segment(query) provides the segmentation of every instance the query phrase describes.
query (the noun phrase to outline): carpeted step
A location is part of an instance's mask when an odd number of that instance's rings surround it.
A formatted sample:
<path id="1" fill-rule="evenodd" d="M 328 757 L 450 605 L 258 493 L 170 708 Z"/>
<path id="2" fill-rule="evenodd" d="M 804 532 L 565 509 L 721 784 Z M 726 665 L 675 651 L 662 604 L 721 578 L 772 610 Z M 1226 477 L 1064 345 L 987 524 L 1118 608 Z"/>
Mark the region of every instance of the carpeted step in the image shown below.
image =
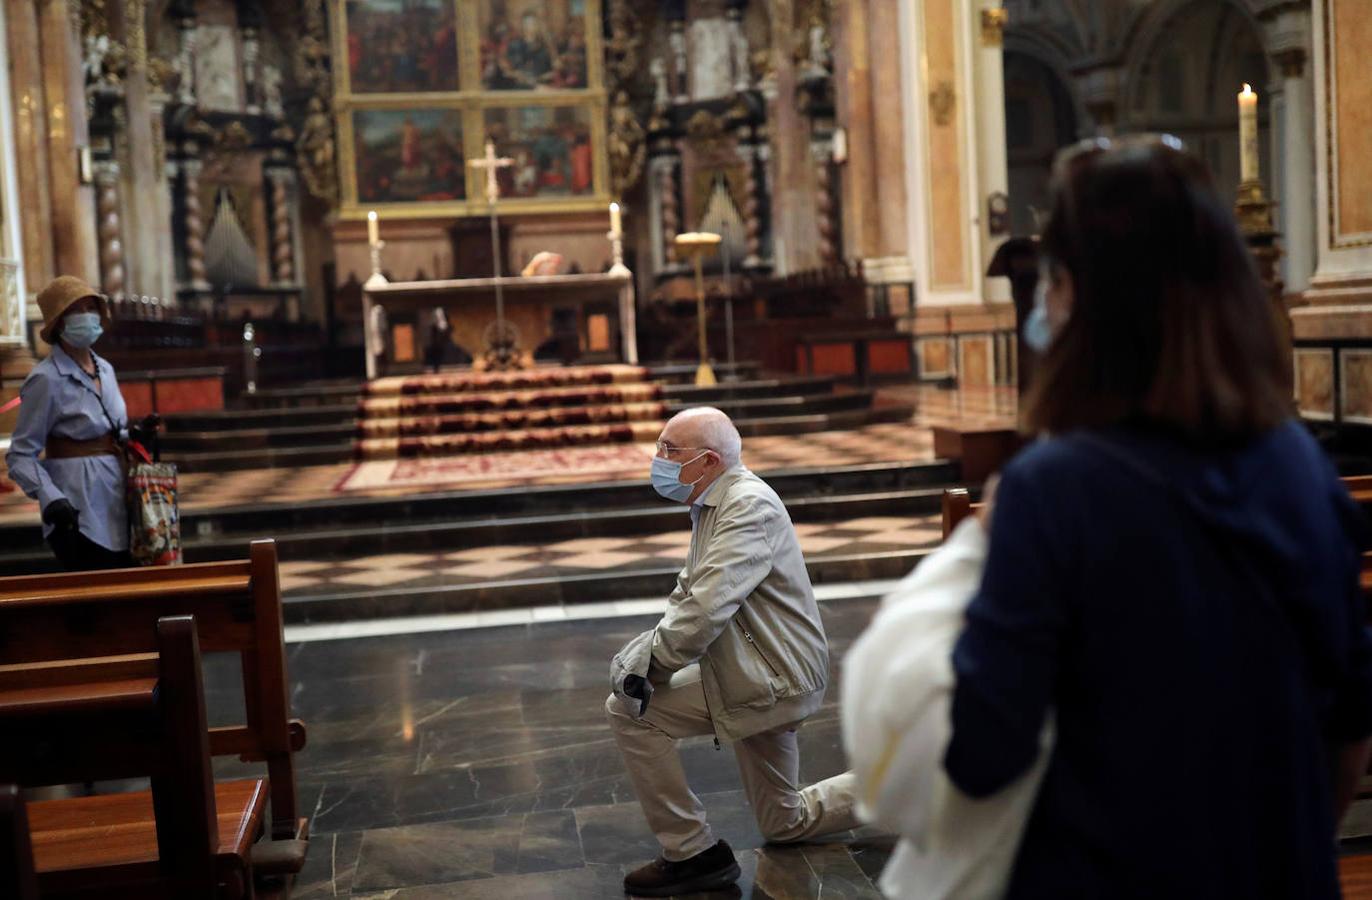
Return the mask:
<path id="1" fill-rule="evenodd" d="M 579 426 L 645 422 L 656 423 L 659 429 L 666 418 L 667 404 L 647 402 L 596 406 L 583 406 L 556 408 L 512 408 L 499 411 L 445 415 L 390 417 L 370 417 L 358 423 L 358 434 L 363 441 L 386 438 L 411 438 L 432 435 L 453 435 L 562 428 Z"/>
<path id="2" fill-rule="evenodd" d="M 635 442 L 650 443 L 656 440 L 664 423 L 660 421 L 648 421 L 559 427 L 480 433 L 427 435 L 411 437 L 367 439 L 355 441 L 355 459 L 366 460 L 455 455 L 460 454 Z"/>
<path id="3" fill-rule="evenodd" d="M 646 382 L 649 369 L 640 366 L 618 365 L 538 368 L 528 370 L 495 372 L 462 372 L 380 378 L 363 385 L 362 396 L 369 397 L 531 390 L 581 385 L 625 384 Z"/>
<path id="4" fill-rule="evenodd" d="M 416 395 L 369 397 L 360 400 L 355 411 L 358 416 L 387 418 L 562 407 L 595 406 L 629 403 L 643 403 L 659 399 L 663 395 L 660 385 L 648 383 L 618 385 L 580 385 L 571 387 L 471 392 L 463 393 L 439 392 Z"/>

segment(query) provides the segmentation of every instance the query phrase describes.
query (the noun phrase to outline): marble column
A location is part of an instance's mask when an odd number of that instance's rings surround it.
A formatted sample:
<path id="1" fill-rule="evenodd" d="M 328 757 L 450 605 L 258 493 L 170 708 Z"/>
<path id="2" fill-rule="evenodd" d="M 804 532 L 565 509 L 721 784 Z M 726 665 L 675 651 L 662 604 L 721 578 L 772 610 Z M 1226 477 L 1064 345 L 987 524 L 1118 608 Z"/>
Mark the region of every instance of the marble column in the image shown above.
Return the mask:
<path id="1" fill-rule="evenodd" d="M 1278 229 L 1282 234 L 1284 279 L 1288 293 L 1299 293 L 1307 287 L 1314 270 L 1316 241 L 1315 226 L 1314 91 L 1310 77 L 1311 16 L 1309 9 L 1288 4 L 1274 5 L 1258 14 L 1265 30 L 1268 46 L 1280 84 L 1280 121 L 1277 121 L 1278 104 L 1273 102 L 1271 131 L 1280 141 L 1274 160 L 1280 159 L 1280 182 L 1274 186 L 1277 201 Z"/>
<path id="2" fill-rule="evenodd" d="M 24 220 L 19 191 L 20 173 L 16 171 L 16 131 L 11 98 L 10 66 L 0 66 L 0 372 L 5 378 L 0 383 L 0 405 L 8 403 L 17 392 L 18 385 L 36 363 L 27 343 L 27 304 L 21 224 Z M 10 34 L 5 5 L 0 3 L 0 46 L 8 57 L 10 48 L 7 42 Z M 12 430 L 16 413 L 0 414 L 0 442 L 4 441 Z M 6 481 L 0 461 L 0 491 L 6 490 Z"/>
<path id="3" fill-rule="evenodd" d="M 1336 340 L 1372 338 L 1372 176 L 1372 91 L 1372 20 L 1361 0 L 1312 0 L 1312 51 L 1314 92 L 1316 269 L 1291 316 L 1292 337 L 1307 344 L 1294 349 L 1297 403 L 1302 412 L 1312 417 L 1364 424 L 1372 421 L 1372 353 L 1363 347 L 1336 347 Z"/>
<path id="4" fill-rule="evenodd" d="M 980 38 L 979 12 L 973 5 L 959 0 L 921 0 L 903 5 L 900 25 L 904 82 L 902 120 L 905 130 L 905 168 L 909 185 L 905 210 L 910 224 L 906 252 L 913 265 L 918 301 L 921 306 L 981 304 L 984 299 L 980 196 L 980 156 L 975 104 L 974 54 Z"/>
<path id="5" fill-rule="evenodd" d="M 0 77 L 8 76 L 9 88 L 6 99 L 12 102 L 13 132 L 7 126 L 2 130 L 13 136 L 18 205 L 24 214 L 17 220 L 21 230 L 22 270 L 27 287 L 26 300 L 31 301 L 33 293 L 54 276 L 49 160 L 47 145 L 47 107 L 44 91 L 41 55 L 33 51 L 42 44 L 35 0 L 5 0 L 6 54 L 9 64 Z"/>
<path id="6" fill-rule="evenodd" d="M 874 122 L 871 77 L 871 53 L 867 25 L 869 0 L 848 0 L 834 7 L 834 28 L 835 96 L 838 124 L 843 130 L 845 150 L 840 165 L 840 190 L 844 237 L 843 255 L 851 260 L 878 256 L 879 222 L 874 208 L 877 192 L 873 137 Z"/>
<path id="7" fill-rule="evenodd" d="M 44 0 L 39 7 L 39 27 L 42 52 L 43 85 L 47 108 L 47 148 L 54 269 L 60 274 L 75 275 L 95 283 L 99 277 L 94 189 L 84 178 L 79 166 L 82 153 L 89 153 L 82 55 L 74 28 L 71 4 L 78 0 Z M 24 50 L 32 54 L 32 46 Z"/>
<path id="8" fill-rule="evenodd" d="M 771 202 L 772 246 L 775 269 L 779 275 L 815 268 L 820 264 L 818 253 L 819 236 L 814 202 L 815 178 L 809 151 L 810 124 L 800 110 L 797 95 L 799 83 L 795 53 L 795 0 L 769 0 L 767 7 L 771 23 L 772 55 L 776 97 L 769 100 L 769 141 L 772 188 L 767 195 Z"/>
<path id="9" fill-rule="evenodd" d="M 982 262 L 989 263 L 998 247 L 1009 235 L 991 235 L 989 208 L 993 196 L 1007 197 L 1009 193 L 1003 61 L 1003 32 L 1006 16 L 1001 0 L 979 0 L 979 34 L 975 42 L 974 67 L 976 90 L 976 142 L 978 153 L 978 227 Z M 986 300 L 990 302 L 1010 302 L 1010 281 L 1005 277 L 987 278 L 983 274 Z"/>

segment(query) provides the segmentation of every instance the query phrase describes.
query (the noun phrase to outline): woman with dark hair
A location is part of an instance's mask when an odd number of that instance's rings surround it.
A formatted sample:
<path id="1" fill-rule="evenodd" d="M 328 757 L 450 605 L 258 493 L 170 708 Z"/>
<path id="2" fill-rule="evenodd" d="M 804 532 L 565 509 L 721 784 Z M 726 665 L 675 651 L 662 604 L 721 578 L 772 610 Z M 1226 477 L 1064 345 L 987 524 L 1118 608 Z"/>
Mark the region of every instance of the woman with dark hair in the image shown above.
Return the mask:
<path id="1" fill-rule="evenodd" d="M 1358 581 L 1363 522 L 1330 464 L 1293 415 L 1289 363 L 1270 300 L 1229 210 L 1216 194 L 1204 165 L 1172 138 L 1116 142 L 1095 141 L 1064 154 L 1055 169 L 1052 216 L 1042 235 L 1045 277 L 1025 337 L 1046 349 L 1024 409 L 1025 428 L 1042 438 L 1006 466 L 990 511 L 987 568 L 952 657 L 957 679 L 945 770 L 961 791 L 978 798 L 998 791 L 1030 770 L 1048 711 L 1055 715 L 1056 743 L 1014 864 L 1010 897 L 1337 897 L 1334 831 L 1365 767 L 1372 724 L 1372 647 Z"/>

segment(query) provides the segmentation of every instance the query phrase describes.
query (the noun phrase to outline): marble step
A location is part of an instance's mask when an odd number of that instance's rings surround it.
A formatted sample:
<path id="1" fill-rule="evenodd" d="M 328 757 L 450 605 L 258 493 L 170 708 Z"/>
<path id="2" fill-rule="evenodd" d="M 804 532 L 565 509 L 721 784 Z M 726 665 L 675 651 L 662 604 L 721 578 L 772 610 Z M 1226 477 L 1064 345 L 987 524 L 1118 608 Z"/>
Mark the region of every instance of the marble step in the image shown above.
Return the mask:
<path id="1" fill-rule="evenodd" d="M 639 505 L 618 509 L 584 510 L 528 515 L 484 515 L 465 519 L 445 518 L 321 524 L 314 527 L 291 527 L 265 512 L 247 532 L 197 532 L 203 520 L 183 519 L 183 553 L 187 563 L 243 558 L 249 540 L 268 536 L 276 540 L 280 560 L 335 559 L 382 554 L 464 550 L 486 546 L 545 543 L 599 537 L 649 536 L 682 530 L 684 513 L 680 507 L 656 500 L 646 485 L 637 485 Z M 784 498 L 792 520 L 798 524 L 852 520 L 867 517 L 933 514 L 940 508 L 943 487 L 918 487 L 888 491 Z M 56 571 L 57 565 L 37 534 L 30 533 L 24 547 L 0 553 L 0 576 Z"/>
<path id="2" fill-rule="evenodd" d="M 240 398 L 246 408 L 257 409 L 306 408 L 355 402 L 361 395 L 364 382 L 355 380 L 332 380 L 280 388 L 265 388 Z M 647 379 L 685 386 L 694 379 L 697 364 L 681 362 L 647 366 Z M 715 372 L 722 382 L 735 381 L 745 383 L 756 379 L 760 370 L 757 362 L 742 361 L 734 364 L 722 363 L 714 365 Z"/>
<path id="3" fill-rule="evenodd" d="M 350 437 L 316 445 L 297 446 L 237 448 L 168 452 L 165 458 L 177 463 L 182 472 L 222 472 L 260 468 L 282 468 L 339 463 L 357 459 L 357 446 Z M 873 424 L 909 421 L 914 411 L 911 405 L 891 404 L 864 409 L 842 410 L 736 420 L 738 429 L 745 438 L 768 435 L 795 435 L 822 431 L 849 430 Z"/>
<path id="4" fill-rule="evenodd" d="M 362 422 L 353 406 L 324 408 L 317 411 L 291 410 L 271 411 L 270 416 L 250 412 L 239 417 L 208 418 L 200 415 L 168 417 L 168 429 L 161 439 L 162 449 L 170 459 L 183 452 L 274 447 L 304 447 L 339 444 L 360 435 Z M 717 406 L 736 419 L 783 418 L 799 415 L 860 409 L 873 405 L 873 391 L 851 391 L 808 396 L 801 395 L 717 401 Z M 667 402 L 661 416 L 669 417 L 691 405 L 674 399 Z M 556 409 L 572 416 L 596 407 L 567 406 Z M 490 416 L 508 414 L 505 409 L 471 414 Z M 369 416 L 368 421 L 387 421 Z M 325 408 L 331 411 L 327 418 L 324 414 Z"/>
<path id="5" fill-rule="evenodd" d="M 287 624 L 301 624 L 481 611 L 566 604 L 570 605 L 668 595 L 680 569 L 678 565 L 551 577 L 489 581 L 470 585 L 444 585 L 427 588 L 370 589 L 324 594 L 289 596 L 282 601 Z M 807 558 L 807 569 L 813 584 L 820 585 L 896 579 L 904 576 L 930 552 L 929 547 L 906 550 L 831 556 L 817 555 Z"/>

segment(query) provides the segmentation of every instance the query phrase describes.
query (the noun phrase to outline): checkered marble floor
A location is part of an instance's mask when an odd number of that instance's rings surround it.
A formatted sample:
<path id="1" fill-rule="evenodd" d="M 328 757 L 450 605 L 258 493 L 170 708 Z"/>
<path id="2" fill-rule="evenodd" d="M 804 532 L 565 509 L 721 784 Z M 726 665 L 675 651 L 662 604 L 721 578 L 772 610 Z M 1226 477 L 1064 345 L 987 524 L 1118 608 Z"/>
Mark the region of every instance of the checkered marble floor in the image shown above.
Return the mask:
<path id="1" fill-rule="evenodd" d="M 598 573 L 613 570 L 670 568 L 682 565 L 690 542 L 689 518 L 683 510 L 681 530 L 645 537 L 639 536 L 573 539 L 545 545 L 533 544 L 499 545 L 448 552 L 401 553 L 334 561 L 323 560 L 291 561 L 280 563 L 283 590 L 287 596 L 363 592 L 369 589 L 417 588 L 479 584 L 485 582 Z M 804 553 L 810 559 L 854 554 L 915 549 L 937 545 L 942 538 L 939 515 L 913 517 L 877 516 L 833 522 L 800 524 L 795 527 Z"/>
<path id="2" fill-rule="evenodd" d="M 932 460 L 932 432 L 922 425 L 895 423 L 873 425 L 858 429 L 787 436 L 767 436 L 745 439 L 744 462 L 759 473 L 785 468 L 851 465 L 879 462 Z M 352 462 L 327 465 L 291 468 L 246 470 L 221 473 L 184 473 L 179 480 L 181 509 L 191 510 L 259 503 L 299 503 L 339 496 L 337 488 L 353 468 Z M 592 474 L 513 481 L 467 482 L 455 486 L 427 483 L 346 492 L 348 496 L 390 496 L 447 489 L 487 489 L 549 483 L 605 480 L 604 474 Z M 32 522 L 38 519 L 38 506 L 16 490 L 0 494 L 0 524 Z M 634 480 L 647 479 L 646 462 L 642 472 L 635 474 Z M 651 445 L 645 445 L 646 459 L 652 455 Z"/>

